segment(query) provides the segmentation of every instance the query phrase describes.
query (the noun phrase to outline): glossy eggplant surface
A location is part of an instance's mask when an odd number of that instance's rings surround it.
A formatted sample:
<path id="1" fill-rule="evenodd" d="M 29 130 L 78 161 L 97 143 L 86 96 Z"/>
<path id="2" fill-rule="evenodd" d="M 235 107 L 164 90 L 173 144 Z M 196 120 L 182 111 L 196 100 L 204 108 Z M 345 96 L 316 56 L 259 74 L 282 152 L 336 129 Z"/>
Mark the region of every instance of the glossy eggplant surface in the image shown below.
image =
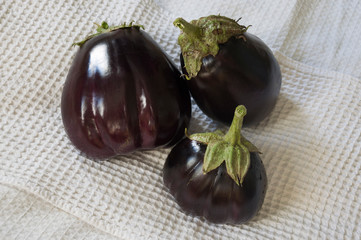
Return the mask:
<path id="1" fill-rule="evenodd" d="M 181 48 L 181 60 L 182 70 L 189 80 L 188 85 L 192 96 L 202 111 L 211 118 L 227 125 L 231 124 L 234 109 L 239 105 L 244 105 L 248 112 L 244 121 L 245 125 L 257 124 L 269 115 L 275 105 L 281 86 L 281 73 L 279 65 L 272 52 L 264 42 L 254 35 L 247 32 L 249 26 L 240 25 L 238 21 L 221 15 L 212 15 L 187 22 L 182 18 L 177 18 L 173 24 L 180 29 L 181 33 L 178 38 L 178 43 Z"/>
<path id="2" fill-rule="evenodd" d="M 227 125 L 231 124 L 234 108 L 240 104 L 245 105 L 248 111 L 244 121 L 244 125 L 249 125 L 256 124 L 268 116 L 274 107 L 280 91 L 281 83 L 281 74 L 279 65 L 273 54 L 266 44 L 257 37 L 248 33 L 243 33 L 243 37 L 238 39 L 233 37 L 225 43 L 219 45 L 219 53 L 215 56 L 210 55 L 202 59 L 202 67 L 196 76 L 187 82 L 192 96 L 202 111 L 210 117 Z M 182 70 L 187 75 L 183 59 L 181 56 Z"/>
<path id="3" fill-rule="evenodd" d="M 102 159 L 142 149 L 152 149 L 157 147 L 173 145 L 184 136 L 184 130 L 188 125 L 191 114 L 190 97 L 183 78 L 177 68 L 149 35 L 137 27 L 126 27 L 98 35 L 86 41 L 80 48 L 76 55 L 68 74 L 63 90 L 61 102 L 61 108 L 63 123 L 67 134 L 72 143 L 89 157 Z"/>
<path id="4" fill-rule="evenodd" d="M 207 145 L 196 141 L 185 138 L 174 147 L 166 160 L 163 171 L 163 177 L 164 183 L 178 204 L 185 213 L 203 217 L 209 221 L 215 223 L 222 223 L 239 224 L 244 223 L 250 220 L 257 214 L 263 203 L 267 187 L 267 178 L 264 166 L 258 154 L 254 152 L 250 152 L 250 166 L 242 184 L 238 185 L 228 174 L 224 162 L 217 168 L 207 173 L 202 172 L 203 162 Z"/>

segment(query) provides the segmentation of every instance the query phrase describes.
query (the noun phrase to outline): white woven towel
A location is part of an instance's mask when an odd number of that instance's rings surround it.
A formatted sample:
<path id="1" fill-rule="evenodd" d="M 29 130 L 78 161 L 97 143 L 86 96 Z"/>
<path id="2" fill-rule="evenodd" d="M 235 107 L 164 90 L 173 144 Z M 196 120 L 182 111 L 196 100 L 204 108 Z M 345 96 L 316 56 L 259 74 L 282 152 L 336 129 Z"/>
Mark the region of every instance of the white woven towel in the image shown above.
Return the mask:
<path id="1" fill-rule="evenodd" d="M 357 1 L 290 1 L 194 1 L 143 0 L 133 1 L 79 1 L 75 0 L 53 1 L 24 1 L 0 1 L 0 82 L 0 184 L 0 237 L 7 239 L 99 238 L 108 239 L 112 236 L 124 239 L 361 239 L 361 197 L 361 95 L 361 30 L 358 24 L 361 20 L 361 4 Z M 253 26 L 248 30 L 263 39 L 273 50 L 281 66 L 283 81 L 280 97 L 274 110 L 268 118 L 256 127 L 244 129 L 245 135 L 261 150 L 269 181 L 269 187 L 263 207 L 254 220 L 244 226 L 216 225 L 183 214 L 162 184 L 162 168 L 169 149 L 136 153 L 126 156 L 120 156 L 105 162 L 94 162 L 81 155 L 69 142 L 63 128 L 60 113 L 60 96 L 67 73 L 77 48 L 70 47 L 71 43 L 92 32 L 94 27 L 91 23 L 106 20 L 113 25 L 132 20 L 144 25 L 146 30 L 178 64 L 179 48 L 176 43 L 179 31 L 171 24 L 174 19 L 181 16 L 188 20 L 211 14 L 219 14 L 235 18 L 243 17 L 240 23 Z M 192 131 L 212 131 L 218 126 L 193 105 Z M 31 222 L 37 216 L 43 216 L 36 223 Z M 83 230 L 75 230 L 71 223 Z M 41 206 L 43 200 L 48 203 Z"/>

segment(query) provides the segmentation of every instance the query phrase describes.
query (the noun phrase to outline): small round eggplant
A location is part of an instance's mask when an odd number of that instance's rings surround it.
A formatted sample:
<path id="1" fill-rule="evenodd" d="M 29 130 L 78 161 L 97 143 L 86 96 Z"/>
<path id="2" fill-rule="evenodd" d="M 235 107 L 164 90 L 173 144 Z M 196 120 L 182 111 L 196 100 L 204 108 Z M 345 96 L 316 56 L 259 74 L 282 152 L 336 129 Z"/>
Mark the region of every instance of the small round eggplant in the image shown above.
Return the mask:
<path id="1" fill-rule="evenodd" d="M 83 41 L 78 43 L 81 47 L 77 53 L 68 74 L 63 90 L 61 102 L 62 118 L 66 133 L 73 144 L 91 158 L 104 159 L 120 154 L 125 154 L 140 149 L 152 149 L 157 147 L 173 145 L 184 136 L 184 128 L 188 126 L 191 115 L 190 95 L 178 69 L 152 38 L 137 25 L 110 27 L 104 22 L 98 29 L 98 34 L 92 35 Z"/>
<path id="2" fill-rule="evenodd" d="M 243 106 L 237 108 L 234 120 L 227 134 L 223 135 L 219 132 L 198 134 L 193 134 L 179 142 L 172 150 L 168 156 L 164 165 L 163 172 L 163 178 L 164 184 L 169 190 L 182 210 L 187 214 L 203 217 L 209 221 L 215 223 L 223 223 L 238 224 L 245 223 L 252 219 L 260 209 L 264 200 L 267 188 L 267 175 L 263 164 L 256 148 L 240 134 L 240 127 L 245 111 Z"/>
<path id="3" fill-rule="evenodd" d="M 236 106 L 241 104 L 246 106 L 248 113 L 244 121 L 244 125 L 253 125 L 258 123 L 266 117 L 273 109 L 280 91 L 281 83 L 281 73 L 279 65 L 272 52 L 262 40 L 247 32 L 248 27 L 240 25 L 234 20 L 221 16 L 209 16 L 188 22 L 180 18 L 173 23 L 183 31 L 178 41 L 182 51 L 181 56 L 182 71 L 190 79 L 187 83 L 192 96 L 202 111 L 211 118 L 230 126 L 233 115 L 233 111 Z"/>

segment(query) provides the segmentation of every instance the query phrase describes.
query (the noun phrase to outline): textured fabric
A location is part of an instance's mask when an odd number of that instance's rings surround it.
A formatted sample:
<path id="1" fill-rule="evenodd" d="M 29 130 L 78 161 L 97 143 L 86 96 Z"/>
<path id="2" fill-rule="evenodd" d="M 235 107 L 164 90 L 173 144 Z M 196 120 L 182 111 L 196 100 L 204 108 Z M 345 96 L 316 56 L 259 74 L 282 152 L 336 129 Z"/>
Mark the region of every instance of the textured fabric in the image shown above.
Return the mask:
<path id="1" fill-rule="evenodd" d="M 358 24 L 361 20 L 361 3 L 357 1 L 292 1 L 171 1 L 161 0 L 115 1 L 75 0 L 53 1 L 6 1 L 0 2 L 1 45 L 0 64 L 0 129 L 0 237 L 7 239 L 52 239 L 57 238 L 94 239 L 109 239 L 113 236 L 122 239 L 358 239 L 361 235 L 361 173 L 361 95 L 361 30 Z M 78 152 L 67 139 L 60 116 L 60 97 L 65 78 L 77 49 L 69 46 L 94 30 L 92 23 L 104 20 L 113 25 L 132 20 L 144 25 L 146 30 L 161 46 L 178 65 L 179 49 L 176 43 L 179 32 L 171 23 L 175 18 L 181 16 L 188 20 L 211 14 L 219 13 L 236 19 L 242 17 L 241 24 L 253 26 L 248 30 L 264 40 L 272 49 L 281 66 L 283 81 L 280 97 L 274 110 L 268 118 L 255 127 L 244 129 L 244 135 L 261 150 L 269 181 L 269 187 L 263 207 L 252 222 L 239 226 L 211 224 L 201 219 L 188 216 L 181 211 L 162 184 L 162 168 L 169 149 L 133 153 L 103 162 L 91 161 Z M 191 131 L 210 131 L 220 126 L 207 118 L 194 103 Z"/>
<path id="2" fill-rule="evenodd" d="M 2 195 L 0 199 L 0 204 L 1 208 L 0 215 L 0 236 L 4 239 L 88 239 L 104 239 L 115 240 L 119 238 L 106 233 L 69 214 L 55 207 L 51 204 L 30 193 L 23 191 L 19 189 L 3 185 L 0 185 L 0 191 Z"/>

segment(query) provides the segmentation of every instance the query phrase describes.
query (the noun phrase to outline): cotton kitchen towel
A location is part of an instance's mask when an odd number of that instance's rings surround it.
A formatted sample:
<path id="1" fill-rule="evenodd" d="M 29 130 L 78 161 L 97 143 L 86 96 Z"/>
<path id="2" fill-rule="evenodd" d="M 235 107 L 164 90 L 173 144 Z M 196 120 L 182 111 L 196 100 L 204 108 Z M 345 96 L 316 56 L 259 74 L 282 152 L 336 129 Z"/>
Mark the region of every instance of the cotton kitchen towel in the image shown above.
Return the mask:
<path id="1" fill-rule="evenodd" d="M 0 72 L 1 87 L 0 92 L 1 109 L 0 128 L 0 236 L 5 239 L 52 239 L 56 238 L 99 239 L 300 239 L 359 239 L 361 235 L 360 185 L 361 111 L 361 71 L 361 31 L 359 27 L 361 4 L 357 1 L 280 1 L 146 1 L 71 1 L 9 1 L 0 3 L 1 39 Z M 237 19 L 242 16 L 241 24 L 253 26 L 248 30 L 263 39 L 272 49 L 281 66 L 283 81 L 280 97 L 272 114 L 257 126 L 244 129 L 245 136 L 261 149 L 269 181 L 269 187 L 263 207 L 253 221 L 244 225 L 215 225 L 182 213 L 162 183 L 162 167 L 169 149 L 133 153 L 103 162 L 95 162 L 86 158 L 73 147 L 65 135 L 60 114 L 60 96 L 67 72 L 77 49 L 69 46 L 94 30 L 93 22 L 107 21 L 113 25 L 132 20 L 144 25 L 146 30 L 162 47 L 177 64 L 180 50 L 176 43 L 179 32 L 171 23 L 175 18 L 181 16 L 189 20 L 211 14 L 221 14 Z M 211 131 L 221 126 L 207 118 L 194 103 L 191 131 Z"/>

